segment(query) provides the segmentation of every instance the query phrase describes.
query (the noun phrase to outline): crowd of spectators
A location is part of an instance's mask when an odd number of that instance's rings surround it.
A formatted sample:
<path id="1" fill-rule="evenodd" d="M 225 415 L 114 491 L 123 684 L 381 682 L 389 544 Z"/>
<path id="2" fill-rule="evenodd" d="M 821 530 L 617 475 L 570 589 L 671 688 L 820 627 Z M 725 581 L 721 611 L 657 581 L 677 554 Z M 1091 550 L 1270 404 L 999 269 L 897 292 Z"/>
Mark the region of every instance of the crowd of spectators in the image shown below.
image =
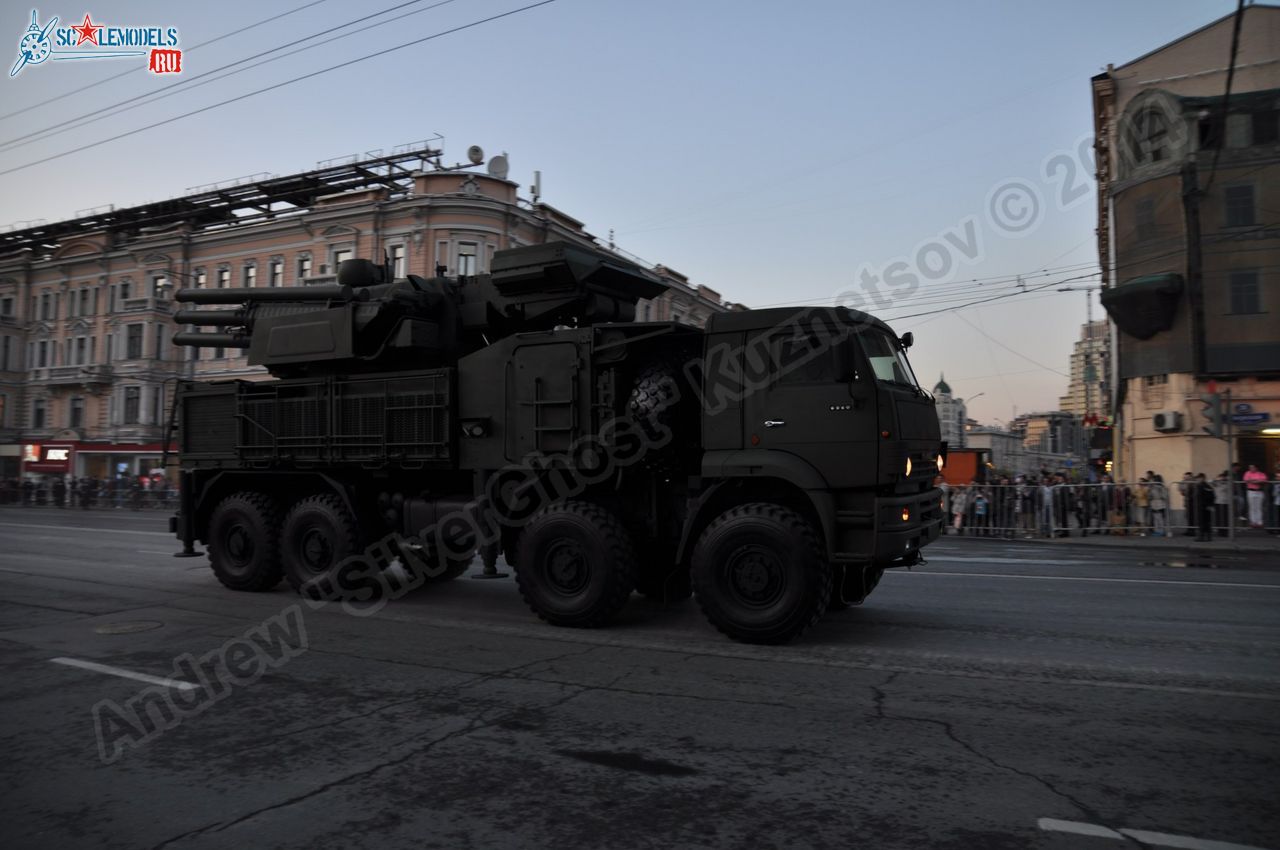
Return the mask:
<path id="1" fill-rule="evenodd" d="M 38 477 L 13 478 L 0 482 L 0 503 L 30 507 L 48 506 L 60 508 L 129 508 L 137 510 L 148 508 L 171 508 L 176 506 L 176 491 L 163 476 L 119 476 L 115 478 L 72 477 L 59 475 Z"/>
<path id="2" fill-rule="evenodd" d="M 1204 474 L 1185 473 L 1181 480 L 1167 483 L 1160 474 L 1149 471 L 1135 483 L 1117 482 L 1105 474 L 1095 483 L 1072 483 L 1065 474 L 1044 470 L 1038 475 L 995 478 L 985 483 L 973 482 L 965 486 L 943 486 L 948 520 L 944 533 L 1010 538 L 1023 537 L 1063 537 L 1078 535 L 1194 536 L 1201 541 L 1228 535 L 1232 525 L 1280 534 L 1280 471 L 1272 479 L 1252 465 L 1223 472 L 1211 480 Z"/>

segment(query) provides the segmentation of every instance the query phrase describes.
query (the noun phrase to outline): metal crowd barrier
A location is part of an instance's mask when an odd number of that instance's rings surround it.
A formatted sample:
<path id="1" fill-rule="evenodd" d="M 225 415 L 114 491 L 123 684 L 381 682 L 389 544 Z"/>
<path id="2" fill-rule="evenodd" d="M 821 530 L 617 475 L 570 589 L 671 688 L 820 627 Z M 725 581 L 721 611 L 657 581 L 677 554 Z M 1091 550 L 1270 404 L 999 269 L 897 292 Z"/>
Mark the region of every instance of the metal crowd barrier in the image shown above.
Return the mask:
<path id="1" fill-rule="evenodd" d="M 1089 535 L 1150 536 L 1196 535 L 1199 531 L 1199 509 L 1194 492 L 1185 496 L 1178 480 L 1157 485 L 1153 483 L 1035 484 L 976 484 L 946 487 L 945 504 L 947 523 L 943 533 L 1012 538 Z M 1212 534 L 1227 537 L 1233 523 L 1237 532 L 1250 529 L 1247 482 L 1233 480 L 1229 483 L 1230 501 L 1209 506 Z M 1280 481 L 1267 481 L 1262 486 L 1262 523 L 1267 532 L 1280 533 L 1280 505 L 1276 502 Z"/>

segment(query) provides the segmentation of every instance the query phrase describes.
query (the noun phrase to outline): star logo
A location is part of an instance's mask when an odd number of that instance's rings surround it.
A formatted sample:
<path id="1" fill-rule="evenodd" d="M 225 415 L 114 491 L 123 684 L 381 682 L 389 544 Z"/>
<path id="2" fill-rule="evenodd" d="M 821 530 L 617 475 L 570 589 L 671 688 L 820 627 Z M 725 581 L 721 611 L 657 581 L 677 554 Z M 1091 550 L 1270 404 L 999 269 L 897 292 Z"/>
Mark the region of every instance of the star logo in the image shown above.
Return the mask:
<path id="1" fill-rule="evenodd" d="M 87 12 L 82 25 L 71 27 L 71 30 L 77 33 L 78 37 L 76 47 L 87 41 L 96 46 L 100 46 L 98 39 L 98 32 L 104 27 L 92 23 L 90 16 Z"/>

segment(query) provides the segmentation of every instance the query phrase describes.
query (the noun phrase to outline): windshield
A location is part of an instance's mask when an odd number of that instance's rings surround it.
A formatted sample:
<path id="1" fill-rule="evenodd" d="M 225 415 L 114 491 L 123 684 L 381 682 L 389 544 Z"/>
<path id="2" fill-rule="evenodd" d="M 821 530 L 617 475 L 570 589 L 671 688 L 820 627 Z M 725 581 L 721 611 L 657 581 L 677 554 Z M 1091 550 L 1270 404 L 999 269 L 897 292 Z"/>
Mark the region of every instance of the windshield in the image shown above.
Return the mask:
<path id="1" fill-rule="evenodd" d="M 918 384 L 905 354 L 894 337 L 882 331 L 872 330 L 860 334 L 864 351 L 878 380 L 918 388 Z"/>

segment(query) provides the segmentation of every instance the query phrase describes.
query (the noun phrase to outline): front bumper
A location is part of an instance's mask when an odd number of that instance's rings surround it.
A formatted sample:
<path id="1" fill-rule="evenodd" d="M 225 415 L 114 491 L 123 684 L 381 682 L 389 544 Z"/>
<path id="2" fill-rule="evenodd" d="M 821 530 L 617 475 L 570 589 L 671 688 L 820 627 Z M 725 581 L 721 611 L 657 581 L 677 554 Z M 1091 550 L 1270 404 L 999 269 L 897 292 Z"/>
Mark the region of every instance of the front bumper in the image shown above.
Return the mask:
<path id="1" fill-rule="evenodd" d="M 940 537 L 943 522 L 942 495 L 941 490 L 934 488 L 922 493 L 903 496 L 877 497 L 875 514 L 876 528 L 873 561 L 878 566 L 901 566 L 915 563 L 919 558 L 919 549 Z"/>

